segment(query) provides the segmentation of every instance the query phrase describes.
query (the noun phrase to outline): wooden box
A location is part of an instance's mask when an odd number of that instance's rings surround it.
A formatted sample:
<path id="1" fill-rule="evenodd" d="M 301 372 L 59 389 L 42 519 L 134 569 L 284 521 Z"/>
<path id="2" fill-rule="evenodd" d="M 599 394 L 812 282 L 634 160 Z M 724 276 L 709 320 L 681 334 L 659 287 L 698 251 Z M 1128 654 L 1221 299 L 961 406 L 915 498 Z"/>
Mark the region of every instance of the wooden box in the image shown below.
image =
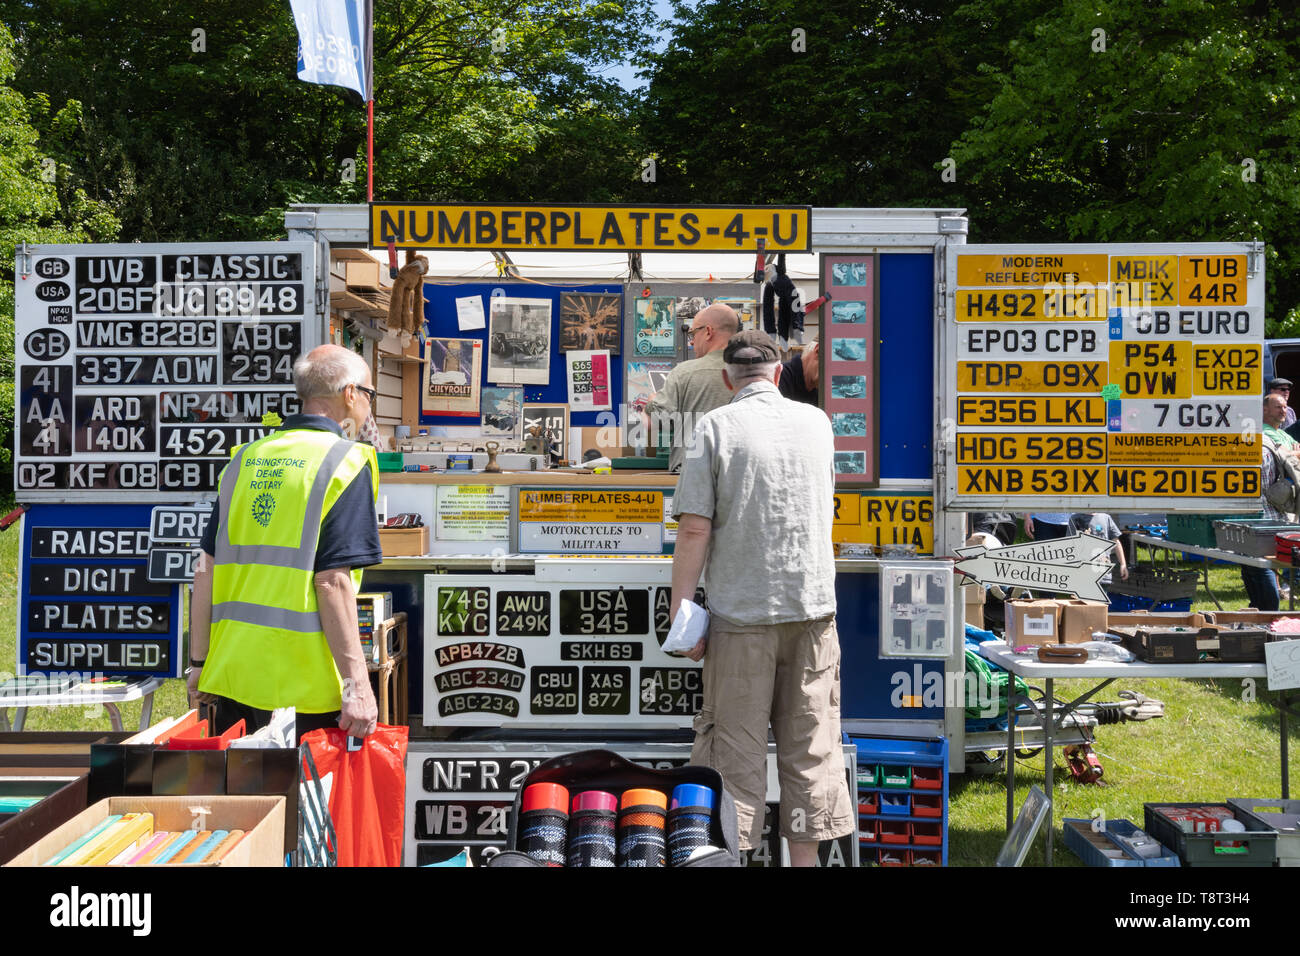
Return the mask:
<path id="1" fill-rule="evenodd" d="M 427 554 L 429 549 L 429 529 L 427 525 L 417 528 L 388 529 L 384 528 L 379 529 L 382 551 L 385 557 L 412 556 L 421 556 Z"/>

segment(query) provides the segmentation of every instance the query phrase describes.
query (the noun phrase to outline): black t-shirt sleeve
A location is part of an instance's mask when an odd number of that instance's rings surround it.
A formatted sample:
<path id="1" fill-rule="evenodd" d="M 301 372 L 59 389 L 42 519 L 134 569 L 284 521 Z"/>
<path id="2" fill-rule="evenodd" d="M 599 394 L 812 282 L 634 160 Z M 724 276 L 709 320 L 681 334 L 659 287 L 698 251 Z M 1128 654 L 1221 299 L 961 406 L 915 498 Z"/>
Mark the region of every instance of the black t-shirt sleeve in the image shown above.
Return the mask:
<path id="1" fill-rule="evenodd" d="M 337 568 L 357 568 L 380 564 L 383 558 L 378 529 L 370 467 L 368 463 L 340 495 L 323 519 L 317 550 L 315 569 L 317 572 Z"/>
<path id="2" fill-rule="evenodd" d="M 219 508 L 218 501 L 213 501 L 211 514 L 200 541 L 201 550 L 210 555 L 215 555 L 215 540 L 219 517 Z"/>

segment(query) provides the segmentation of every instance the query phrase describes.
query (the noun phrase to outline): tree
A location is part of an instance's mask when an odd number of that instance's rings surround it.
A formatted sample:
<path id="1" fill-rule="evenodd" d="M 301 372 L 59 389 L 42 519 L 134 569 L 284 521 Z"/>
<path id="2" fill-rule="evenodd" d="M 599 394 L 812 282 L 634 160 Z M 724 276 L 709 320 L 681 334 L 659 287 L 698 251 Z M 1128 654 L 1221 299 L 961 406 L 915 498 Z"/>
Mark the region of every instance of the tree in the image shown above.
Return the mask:
<path id="1" fill-rule="evenodd" d="M 1050 5 L 1042 1 L 993 0 L 957 10 L 942 0 L 921 0 L 905 5 L 885 0 L 715 0 L 695 6 L 675 1 L 676 23 L 670 44 L 654 61 L 646 103 L 645 140 L 660 156 L 660 189 L 671 201 L 805 203 L 827 206 L 954 206 L 954 191 L 935 168 L 993 89 L 981 66 L 1004 61 L 1007 37 L 1016 34 L 1023 19 Z"/>
<path id="2" fill-rule="evenodd" d="M 338 88 L 304 84 L 295 77 L 297 35 L 284 0 L 233 0 L 217 5 L 188 0 L 161 5 L 151 0 L 0 0 L 0 21 L 11 24 L 20 43 L 19 89 L 59 100 L 76 94 L 84 98 L 84 129 L 63 157 L 89 195 L 109 203 L 122 219 L 124 236 L 145 241 L 275 238 L 283 235 L 282 212 L 292 202 L 357 202 L 365 199 L 365 114 L 359 96 Z M 623 92 L 591 71 L 645 45 L 649 0 L 615 3 L 569 0 L 395 0 L 376 5 L 375 44 L 377 196 L 404 199 L 580 198 L 587 192 L 613 193 L 634 179 L 632 162 L 611 163 L 633 136 Z M 540 153 L 564 179 L 529 168 Z M 590 143 L 582 133 L 588 120 L 602 132 Z"/>
<path id="3" fill-rule="evenodd" d="M 1293 80 L 1300 65 L 1300 30 L 1288 11 L 1266 3 L 1183 0 L 1157 5 L 1118 0 L 1093 6 L 1066 4 L 1040 17 L 1011 49 L 1011 64 L 993 73 L 997 91 L 953 148 L 978 241 L 1141 242 L 1264 240 L 1267 244 L 1269 334 L 1300 334 L 1300 253 L 1290 241 L 1299 210 L 1300 114 Z"/>
<path id="4" fill-rule="evenodd" d="M 100 241 L 112 238 L 119 224 L 100 204 L 87 198 L 83 190 L 69 186 L 69 170 L 55 161 L 41 146 L 54 146 L 76 134 L 80 118 L 78 102 L 68 101 L 58 112 L 51 115 L 49 101 L 39 96 L 28 100 L 9 86 L 14 74 L 13 38 L 7 29 L 0 23 L 0 500 L 11 500 L 14 384 L 14 252 L 21 243 L 50 243 Z M 43 120 L 50 131 L 43 143 L 32 121 Z"/>

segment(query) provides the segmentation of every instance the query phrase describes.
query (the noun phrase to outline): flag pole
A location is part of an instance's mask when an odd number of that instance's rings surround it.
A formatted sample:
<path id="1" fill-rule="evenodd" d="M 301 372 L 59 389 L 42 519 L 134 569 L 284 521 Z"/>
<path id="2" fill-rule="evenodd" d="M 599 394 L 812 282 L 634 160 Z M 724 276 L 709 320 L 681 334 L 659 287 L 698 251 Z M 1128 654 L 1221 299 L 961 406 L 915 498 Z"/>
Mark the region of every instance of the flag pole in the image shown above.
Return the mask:
<path id="1" fill-rule="evenodd" d="M 373 202 L 374 178 L 373 174 L 374 170 L 373 140 L 374 132 L 374 98 L 367 100 L 367 202 Z"/>

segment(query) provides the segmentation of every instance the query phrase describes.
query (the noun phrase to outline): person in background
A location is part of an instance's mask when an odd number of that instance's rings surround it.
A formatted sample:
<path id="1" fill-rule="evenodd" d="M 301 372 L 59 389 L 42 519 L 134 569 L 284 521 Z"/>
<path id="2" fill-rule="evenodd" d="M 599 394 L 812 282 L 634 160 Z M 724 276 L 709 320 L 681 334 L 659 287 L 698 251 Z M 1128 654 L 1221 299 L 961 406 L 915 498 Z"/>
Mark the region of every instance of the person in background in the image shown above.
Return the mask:
<path id="1" fill-rule="evenodd" d="M 1070 513 L 1035 513 L 1023 515 L 1026 534 L 1036 541 L 1044 541 L 1068 536 L 1071 517 Z"/>
<path id="2" fill-rule="evenodd" d="M 1112 566 L 1118 566 L 1120 580 L 1127 580 L 1129 573 L 1125 552 L 1120 542 L 1122 532 L 1109 513 L 1079 513 L 1072 516 L 1071 525 L 1072 533 L 1087 533 L 1113 542 L 1114 546 L 1109 556 Z M 1103 586 L 1112 583 L 1112 574 L 1108 572 L 1099 582 Z"/>
<path id="3" fill-rule="evenodd" d="M 683 362 L 670 371 L 662 389 L 651 398 L 645 408 L 652 438 L 662 434 L 665 427 L 672 427 L 669 461 L 669 472 L 681 472 L 689 439 L 701 415 L 730 402 L 732 394 L 723 381 L 723 351 L 732 337 L 739 331 L 740 320 L 735 311 L 725 303 L 714 303 L 695 313 L 685 334 L 697 357 Z"/>
<path id="4" fill-rule="evenodd" d="M 1263 399 L 1263 436 L 1261 490 L 1267 489 L 1280 477 L 1278 456 L 1283 455 L 1295 456 L 1300 448 L 1300 444 L 1281 427 L 1285 419 L 1286 401 L 1281 391 L 1272 390 Z M 1240 573 L 1251 607 L 1263 611 L 1279 610 L 1281 594 L 1275 572 L 1271 569 L 1242 565 Z M 1278 510 L 1268 499 L 1267 494 L 1262 494 L 1260 499 L 1263 517 L 1277 523 L 1290 523 L 1295 520 L 1293 514 Z"/>
<path id="5" fill-rule="evenodd" d="M 813 405 L 818 405 L 818 390 L 820 369 L 818 343 L 814 342 L 803 349 L 802 353 L 783 363 L 778 387 L 781 395 L 788 399 Z"/>
<path id="6" fill-rule="evenodd" d="M 375 730 L 378 711 L 361 646 L 355 597 L 363 568 L 383 561 L 376 517 L 378 470 L 374 448 L 351 440 L 361 433 L 375 398 L 369 366 L 358 354 L 336 345 L 321 345 L 297 360 L 292 371 L 302 410 L 269 435 L 238 448 L 220 478 L 218 499 L 204 535 L 192 590 L 189 689 L 192 701 L 215 706 L 214 736 L 244 718 L 249 732 L 267 725 L 275 708 L 295 707 L 297 736 L 318 728 L 338 726 L 354 737 L 365 737 Z"/>
<path id="7" fill-rule="evenodd" d="M 1297 416 L 1295 411 L 1289 404 L 1290 393 L 1292 388 L 1292 382 L 1284 378 L 1276 377 L 1268 381 L 1266 388 L 1266 394 L 1278 393 L 1281 397 L 1285 406 L 1282 428 L 1289 428 L 1297 422 Z"/>

